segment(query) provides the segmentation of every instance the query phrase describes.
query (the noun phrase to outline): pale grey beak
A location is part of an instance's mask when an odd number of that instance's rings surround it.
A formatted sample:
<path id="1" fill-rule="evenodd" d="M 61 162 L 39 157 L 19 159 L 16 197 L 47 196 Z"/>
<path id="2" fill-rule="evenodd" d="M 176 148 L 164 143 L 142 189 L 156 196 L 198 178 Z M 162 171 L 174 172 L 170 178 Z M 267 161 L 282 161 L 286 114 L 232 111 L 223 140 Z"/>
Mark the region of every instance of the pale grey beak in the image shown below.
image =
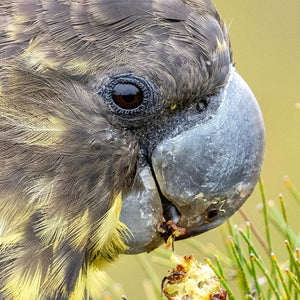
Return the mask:
<path id="1" fill-rule="evenodd" d="M 221 224 L 242 206 L 252 192 L 258 180 L 263 162 L 265 142 L 265 131 L 262 115 L 256 99 L 248 86 L 232 66 L 229 79 L 226 85 L 217 95 L 210 98 L 208 102 L 218 106 L 195 124 L 176 135 L 166 138 L 158 143 L 151 154 L 150 166 L 141 163 L 137 177 L 137 182 L 130 193 L 124 198 L 121 219 L 126 224 L 133 234 L 128 240 L 128 244 L 131 248 L 130 253 L 136 253 L 151 250 L 159 245 L 163 240 L 160 228 L 163 223 L 171 219 L 179 227 L 184 228 L 185 232 L 177 239 L 182 239 L 202 233 Z M 189 112 L 189 119 L 193 119 L 193 113 Z"/>

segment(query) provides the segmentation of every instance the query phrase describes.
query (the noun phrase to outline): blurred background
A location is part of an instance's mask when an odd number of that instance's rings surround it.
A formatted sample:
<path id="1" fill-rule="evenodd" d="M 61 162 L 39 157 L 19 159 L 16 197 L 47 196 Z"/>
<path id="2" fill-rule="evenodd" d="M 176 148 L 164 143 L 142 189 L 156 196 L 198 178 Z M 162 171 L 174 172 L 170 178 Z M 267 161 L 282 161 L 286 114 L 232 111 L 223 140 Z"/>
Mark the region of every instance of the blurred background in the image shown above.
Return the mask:
<path id="1" fill-rule="evenodd" d="M 248 84 L 256 96 L 261 108 L 264 118 L 266 130 L 266 147 L 265 158 L 262 173 L 267 199 L 277 202 L 279 193 L 283 194 L 287 203 L 287 211 L 289 220 L 294 229 L 300 229 L 299 212 L 292 209 L 294 204 L 283 182 L 283 178 L 286 174 L 300 191 L 300 109 L 296 109 L 296 103 L 300 103 L 300 0 L 294 0 L 285 1 L 280 0 L 215 0 L 213 1 L 226 24 L 230 26 L 230 34 L 236 68 Z M 129 300 L 145 299 L 142 283 L 146 276 L 135 256 L 124 256 L 108 267 L 108 272 L 113 280 L 122 284 Z M 261 200 L 258 187 L 243 207 L 252 223 L 259 228 L 263 223 L 263 216 L 257 211 L 256 206 Z M 223 244 L 219 229 L 215 229 L 196 238 L 205 244 L 212 242 L 222 251 Z M 199 261 L 205 260 L 188 246 L 185 241 L 175 243 L 175 251 L 181 255 L 188 255 L 194 252 Z M 282 239 L 275 230 L 273 236 L 274 247 L 277 255 L 283 255 Z M 243 226 L 244 221 L 238 212 L 232 218 L 233 223 Z M 162 279 L 167 273 L 167 268 L 156 268 Z"/>

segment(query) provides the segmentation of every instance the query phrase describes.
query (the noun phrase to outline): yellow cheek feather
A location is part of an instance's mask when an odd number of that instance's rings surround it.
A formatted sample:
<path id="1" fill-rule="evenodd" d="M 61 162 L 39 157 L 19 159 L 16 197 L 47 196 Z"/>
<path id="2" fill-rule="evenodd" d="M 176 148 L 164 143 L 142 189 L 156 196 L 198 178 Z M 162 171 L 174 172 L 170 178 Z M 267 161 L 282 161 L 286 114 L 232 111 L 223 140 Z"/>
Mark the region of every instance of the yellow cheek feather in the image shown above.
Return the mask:
<path id="1" fill-rule="evenodd" d="M 70 300 L 82 300 L 85 292 L 91 297 L 97 299 L 99 298 L 107 280 L 106 279 L 105 273 L 100 270 L 109 260 L 113 260 L 119 253 L 124 253 L 127 248 L 124 242 L 124 240 L 129 232 L 128 228 L 121 222 L 119 220 L 122 204 L 122 195 L 120 192 L 115 198 L 112 206 L 95 227 L 97 228 L 91 238 L 93 247 L 90 257 L 92 258 L 84 273 L 81 269 L 74 291 L 71 295 Z"/>
<path id="2" fill-rule="evenodd" d="M 124 240 L 127 236 L 123 234 L 129 231 L 125 224 L 119 221 L 120 214 L 122 205 L 122 195 L 120 192 L 115 198 L 114 202 L 112 206 L 109 210 L 96 225 L 96 229 L 91 239 L 94 246 L 93 252 L 96 256 L 100 253 L 101 256 L 114 256 L 114 254 L 123 253 L 127 250 L 127 246 L 124 244 Z"/>
<path id="3" fill-rule="evenodd" d="M 18 272 L 14 272 L 13 276 L 10 277 L 2 291 L 7 297 L 7 299 L 20 300 L 40 300 L 40 289 L 42 273 L 42 269 L 39 264 L 35 265 L 32 264 L 27 270 L 20 268 L 19 267 Z M 31 271 L 35 268 L 35 272 Z"/>
<path id="4" fill-rule="evenodd" d="M 78 279 L 75 288 L 73 292 L 70 296 L 69 300 L 75 300 L 90 299 L 90 297 L 93 299 L 99 299 L 103 290 L 106 286 L 109 280 L 105 272 L 101 271 L 97 268 L 89 266 L 85 272 L 80 271 Z M 85 294 L 87 294 L 87 297 L 85 298 Z"/>
<path id="5" fill-rule="evenodd" d="M 75 218 L 69 226 L 68 231 L 68 237 L 70 238 L 70 242 L 71 244 L 74 248 L 75 249 L 80 252 L 83 251 L 87 243 L 88 238 L 90 234 L 89 218 L 89 214 L 87 209 L 84 214 L 81 216 L 77 218 Z"/>

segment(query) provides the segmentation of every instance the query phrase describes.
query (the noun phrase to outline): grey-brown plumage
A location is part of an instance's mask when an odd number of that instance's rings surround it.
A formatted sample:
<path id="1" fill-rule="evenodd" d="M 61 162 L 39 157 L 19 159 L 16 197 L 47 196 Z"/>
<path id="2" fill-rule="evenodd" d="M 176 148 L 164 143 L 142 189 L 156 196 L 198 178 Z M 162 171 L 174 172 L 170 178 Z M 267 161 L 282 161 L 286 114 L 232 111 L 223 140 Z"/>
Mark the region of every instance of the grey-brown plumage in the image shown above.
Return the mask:
<path id="1" fill-rule="evenodd" d="M 0 251 L 0 299 L 74 299 L 97 298 L 100 292 L 93 280 L 101 280 L 100 270 L 105 261 L 110 261 L 126 250 L 126 229 L 118 220 L 120 195 L 127 195 L 136 184 L 143 159 L 167 133 L 162 129 L 175 115 L 183 113 L 186 108 L 206 101 L 209 96 L 216 95 L 227 82 L 231 60 L 231 51 L 227 30 L 210 0 L 154 0 L 150 1 L 62 0 L 2 0 L 0 4 L 0 141 L 0 230 L 2 247 Z M 122 83 L 128 79 L 118 79 L 119 74 L 153 91 L 151 107 L 138 114 L 130 110 L 118 109 L 106 98 L 112 79 Z M 117 213 L 113 223 L 104 223 L 112 209 Z"/>

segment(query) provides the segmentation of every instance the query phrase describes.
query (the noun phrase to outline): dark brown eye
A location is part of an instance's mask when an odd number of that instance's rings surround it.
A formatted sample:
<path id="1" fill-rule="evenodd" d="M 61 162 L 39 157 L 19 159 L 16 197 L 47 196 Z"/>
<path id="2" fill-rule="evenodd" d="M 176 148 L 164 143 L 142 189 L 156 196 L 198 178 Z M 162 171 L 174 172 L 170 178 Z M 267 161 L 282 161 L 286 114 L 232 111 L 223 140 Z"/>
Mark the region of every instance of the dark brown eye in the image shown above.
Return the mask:
<path id="1" fill-rule="evenodd" d="M 112 91 L 112 97 L 115 104 L 124 109 L 130 110 L 138 107 L 142 104 L 143 100 L 143 93 L 140 88 L 132 84 L 127 84 L 119 83 L 114 86 L 114 87 Z"/>
<path id="2" fill-rule="evenodd" d="M 111 113 L 117 116 L 122 120 L 135 121 L 146 117 L 158 109 L 158 103 L 155 91 L 155 87 L 152 82 L 142 77 L 136 76 L 131 73 L 125 73 L 109 77 L 107 83 L 104 87 L 99 89 L 98 93 L 104 101 Z"/>

